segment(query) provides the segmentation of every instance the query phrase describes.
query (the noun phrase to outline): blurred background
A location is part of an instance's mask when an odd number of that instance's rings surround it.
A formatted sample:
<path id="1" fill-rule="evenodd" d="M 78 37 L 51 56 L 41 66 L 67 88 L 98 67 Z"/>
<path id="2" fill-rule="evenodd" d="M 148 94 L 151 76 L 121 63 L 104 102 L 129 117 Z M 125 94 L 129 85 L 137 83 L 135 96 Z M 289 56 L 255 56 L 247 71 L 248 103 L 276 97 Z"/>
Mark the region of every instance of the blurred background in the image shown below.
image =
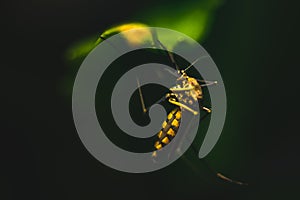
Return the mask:
<path id="1" fill-rule="evenodd" d="M 299 86 L 298 80 L 299 6 L 292 2 L 247 0 L 199 1 L 149 1 L 145 2 L 134 0 L 120 2 L 114 1 L 81 0 L 45 1 L 32 0 L 1 2 L 2 46 L 2 88 L 4 92 L 2 114 L 3 155 L 5 194 L 10 199 L 30 198 L 35 199 L 112 199 L 117 197 L 135 199 L 154 199 L 158 198 L 177 199 L 217 199 L 221 198 L 240 199 L 294 199 L 299 185 L 298 127 L 299 118 L 298 114 Z M 82 144 L 77 134 L 72 117 L 70 89 L 80 63 L 80 59 L 75 61 L 66 56 L 71 49 L 87 43 L 112 26 L 133 21 L 170 28 L 183 32 L 200 42 L 217 64 L 223 78 L 227 92 L 228 110 L 224 130 L 217 144 L 206 159 L 216 169 L 233 178 L 247 182 L 250 186 L 240 186 L 227 183 L 215 178 L 201 161 L 189 150 L 184 158 L 159 171 L 145 174 L 128 174 L 106 167 L 90 155 Z"/>

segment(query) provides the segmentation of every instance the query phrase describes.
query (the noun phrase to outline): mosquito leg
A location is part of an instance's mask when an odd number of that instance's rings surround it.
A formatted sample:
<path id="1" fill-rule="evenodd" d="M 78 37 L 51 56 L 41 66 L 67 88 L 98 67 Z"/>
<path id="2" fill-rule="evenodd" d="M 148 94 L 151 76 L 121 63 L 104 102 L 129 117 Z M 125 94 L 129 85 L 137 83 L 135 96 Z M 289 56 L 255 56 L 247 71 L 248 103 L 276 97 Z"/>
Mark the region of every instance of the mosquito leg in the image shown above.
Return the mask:
<path id="1" fill-rule="evenodd" d="M 180 70 L 178 66 L 172 53 L 169 51 L 168 50 L 160 41 L 157 37 L 156 39 L 155 39 L 158 44 L 167 52 L 170 59 L 175 68 L 178 72 L 179 74 Z"/>
<path id="2" fill-rule="evenodd" d="M 140 100 L 142 105 L 142 109 L 145 114 L 149 109 L 151 107 L 147 107 L 147 109 L 144 102 L 144 100 L 140 84 L 138 77 L 137 79 L 137 83 L 139 92 Z M 153 104 L 157 104 L 165 100 L 166 98 L 166 96 L 163 97 Z"/>
<path id="3" fill-rule="evenodd" d="M 206 118 L 210 113 L 211 115 L 211 109 L 210 109 L 206 107 L 202 106 L 201 109 L 205 111 L 206 111 L 204 115 L 202 117 L 201 115 L 200 121 L 201 121 Z"/>
<path id="4" fill-rule="evenodd" d="M 249 184 L 245 183 L 235 180 L 232 179 L 227 177 L 221 173 L 219 172 L 217 172 L 213 169 L 212 168 L 209 164 L 202 159 L 205 163 L 208 168 L 215 174 L 216 174 L 217 177 L 225 181 L 240 185 L 247 185 Z M 204 119 L 206 117 L 212 112 L 211 109 L 210 109 L 206 107 L 202 106 L 202 110 L 206 111 L 206 114 L 201 117 L 200 121 Z M 197 153 L 194 147 L 193 148 L 194 151 L 197 155 Z"/>
<path id="5" fill-rule="evenodd" d="M 149 109 L 151 106 L 147 107 L 145 105 L 143 96 L 139 80 L 137 77 L 137 82 L 139 93 L 140 100 L 142 105 L 142 109 L 145 114 Z M 164 96 L 160 99 L 153 104 L 158 104 L 165 100 L 169 94 L 168 94 Z"/>
<path id="6" fill-rule="evenodd" d="M 141 88 L 140 83 L 138 77 L 137 79 L 137 83 L 139 92 L 140 100 L 142 105 L 142 109 L 145 114 L 147 111 L 147 109 L 146 109 L 143 97 Z"/>
<path id="7" fill-rule="evenodd" d="M 194 110 L 186 105 L 176 101 L 174 98 L 170 98 L 168 101 L 173 104 L 183 108 L 189 111 L 195 115 L 198 115 L 198 112 Z"/>
<path id="8" fill-rule="evenodd" d="M 239 185 L 247 185 L 249 184 L 240 181 L 234 180 L 228 177 L 227 177 L 221 173 L 214 170 L 211 166 L 211 164 L 210 166 L 204 158 L 200 160 L 205 164 L 205 165 L 212 173 L 216 175 L 216 177 L 225 181 L 228 182 Z M 194 145 L 193 143 L 191 146 L 192 149 L 196 156 L 197 154 L 198 156 L 198 153 L 195 146 Z"/>
<path id="9" fill-rule="evenodd" d="M 211 113 L 211 109 L 210 109 L 206 107 L 202 106 L 202 110 L 206 111 L 207 113 Z"/>
<path id="10" fill-rule="evenodd" d="M 227 177 L 220 173 L 215 174 L 217 175 L 217 177 L 228 182 L 229 182 L 240 185 L 247 185 L 249 184 L 245 183 L 235 180 L 232 179 Z"/>
<path id="11" fill-rule="evenodd" d="M 199 85 L 202 87 L 208 87 L 206 86 L 216 85 L 217 83 L 217 81 L 205 81 L 207 82 Z"/>
<path id="12" fill-rule="evenodd" d="M 184 88 L 171 88 L 170 90 L 173 92 L 188 91 L 194 90 L 194 87 L 188 87 Z"/>

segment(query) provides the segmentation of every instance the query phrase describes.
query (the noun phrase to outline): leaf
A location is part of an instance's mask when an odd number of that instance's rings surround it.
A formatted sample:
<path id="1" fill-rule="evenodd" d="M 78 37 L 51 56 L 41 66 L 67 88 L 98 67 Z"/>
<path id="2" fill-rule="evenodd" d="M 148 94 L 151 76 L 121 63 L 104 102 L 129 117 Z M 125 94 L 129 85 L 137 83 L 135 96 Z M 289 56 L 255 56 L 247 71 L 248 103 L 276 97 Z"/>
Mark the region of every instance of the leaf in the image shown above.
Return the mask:
<path id="1" fill-rule="evenodd" d="M 216 9 L 222 4 L 223 0 L 203 0 L 195 1 L 191 0 L 179 1 L 174 0 L 170 2 L 163 4 L 161 2 L 135 14 L 133 18 L 141 20 L 139 22 L 129 23 L 113 26 L 102 33 L 86 39 L 74 44 L 67 50 L 66 55 L 67 60 L 71 62 L 75 60 L 84 58 L 87 54 L 101 42 L 103 38 L 107 38 L 122 31 L 128 30 L 134 28 L 150 26 L 157 27 L 168 28 L 185 34 L 197 41 L 201 42 L 209 32 L 214 16 Z M 174 44 L 174 41 L 168 42 L 169 36 L 161 33 L 158 37 L 167 43 L 164 44 L 170 49 L 174 48 L 169 44 Z M 147 33 L 143 33 L 142 37 L 133 37 L 127 38 L 124 36 L 128 41 L 134 44 L 138 43 L 141 38 L 146 38 Z"/>
<path id="2" fill-rule="evenodd" d="M 187 0 L 183 1 L 173 1 L 167 4 L 160 4 L 147 9 L 135 15 L 139 19 L 144 23 L 148 24 L 150 26 L 160 27 L 172 29 L 183 33 L 200 42 L 204 40 L 205 36 L 209 33 L 210 27 L 213 21 L 214 16 L 215 12 L 220 5 L 222 5 L 223 0 L 204 0 L 196 1 Z"/>

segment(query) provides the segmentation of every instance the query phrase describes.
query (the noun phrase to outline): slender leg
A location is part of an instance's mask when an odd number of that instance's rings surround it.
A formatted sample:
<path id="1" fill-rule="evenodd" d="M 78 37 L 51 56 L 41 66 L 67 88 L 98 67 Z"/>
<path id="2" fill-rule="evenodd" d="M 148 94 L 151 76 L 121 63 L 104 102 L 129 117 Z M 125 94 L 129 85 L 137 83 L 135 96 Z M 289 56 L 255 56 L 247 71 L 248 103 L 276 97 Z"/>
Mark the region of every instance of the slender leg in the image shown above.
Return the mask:
<path id="1" fill-rule="evenodd" d="M 214 170 L 211 166 L 205 159 L 206 158 L 202 158 L 201 160 L 205 165 L 212 173 L 216 175 L 216 177 L 221 179 L 227 182 L 228 182 L 239 185 L 248 185 L 248 184 L 243 182 L 232 179 L 228 177 L 227 177 L 221 173 Z M 192 144 L 191 147 L 196 156 L 198 155 L 198 153 L 194 144 Z M 186 139 L 188 139 L 187 137 Z"/>
<path id="2" fill-rule="evenodd" d="M 243 182 L 237 181 L 227 177 L 220 173 L 215 174 L 217 175 L 217 177 L 225 181 L 233 183 L 240 185 L 248 185 L 248 184 Z"/>
<path id="3" fill-rule="evenodd" d="M 160 46 L 166 51 L 168 55 L 170 60 L 174 66 L 175 68 L 178 72 L 179 74 L 179 68 L 176 62 L 172 53 L 168 51 L 168 50 L 162 43 L 158 38 L 157 32 L 155 31 L 151 31 L 152 33 L 152 38 L 155 45 Z"/>
<path id="4" fill-rule="evenodd" d="M 209 81 L 197 79 L 198 82 L 202 84 L 200 84 L 201 87 L 205 87 L 218 84 L 218 82 L 216 81 Z"/>
<path id="5" fill-rule="evenodd" d="M 217 81 L 209 81 L 197 79 L 198 82 L 203 84 L 200 84 L 201 87 L 205 87 L 218 84 Z"/>
<path id="6" fill-rule="evenodd" d="M 198 113 L 198 112 L 192 109 L 184 104 L 181 103 L 176 101 L 174 98 L 170 98 L 168 101 L 173 104 L 183 108 L 189 111 L 195 115 L 199 114 Z"/>
<path id="7" fill-rule="evenodd" d="M 146 109 L 143 97 L 141 89 L 140 83 L 137 77 L 137 83 L 139 91 L 140 100 L 142 105 L 143 112 L 146 113 L 147 111 L 147 109 Z"/>
<path id="8" fill-rule="evenodd" d="M 184 88 L 171 88 L 170 90 L 173 92 L 186 91 L 194 90 L 196 88 L 192 87 L 188 87 Z"/>
<path id="9" fill-rule="evenodd" d="M 201 115 L 200 121 L 204 120 L 210 113 L 211 115 L 211 109 L 205 108 L 207 107 L 202 106 L 201 109 L 205 111 L 206 111 L 204 115 L 202 117 Z"/>
<path id="10" fill-rule="evenodd" d="M 143 96 L 139 80 L 138 79 L 137 77 L 137 83 L 139 92 L 140 100 L 142 105 L 142 109 L 145 114 L 149 109 L 151 106 L 147 107 L 145 105 Z M 161 103 L 163 101 L 167 98 L 168 94 L 165 96 L 164 96 L 160 99 L 153 104 L 156 104 Z"/>
<path id="11" fill-rule="evenodd" d="M 232 179 L 227 177 L 221 173 L 217 172 L 214 170 L 212 168 L 204 159 L 202 159 L 205 163 L 208 168 L 215 174 L 216 174 L 217 177 L 225 181 L 240 185 L 247 185 L 249 184 L 245 183 L 238 181 Z M 201 117 L 200 121 L 204 119 L 206 117 L 211 113 L 211 109 L 209 109 L 206 107 L 202 106 L 202 110 L 206 111 L 206 114 L 205 115 Z M 197 152 L 194 146 L 192 144 L 192 148 L 194 151 L 196 155 L 197 153 Z"/>
<path id="12" fill-rule="evenodd" d="M 170 59 L 175 68 L 178 72 L 179 74 L 180 70 L 178 66 L 172 53 L 169 51 L 167 49 L 160 41 L 157 37 L 156 40 L 156 42 L 167 52 Z"/>

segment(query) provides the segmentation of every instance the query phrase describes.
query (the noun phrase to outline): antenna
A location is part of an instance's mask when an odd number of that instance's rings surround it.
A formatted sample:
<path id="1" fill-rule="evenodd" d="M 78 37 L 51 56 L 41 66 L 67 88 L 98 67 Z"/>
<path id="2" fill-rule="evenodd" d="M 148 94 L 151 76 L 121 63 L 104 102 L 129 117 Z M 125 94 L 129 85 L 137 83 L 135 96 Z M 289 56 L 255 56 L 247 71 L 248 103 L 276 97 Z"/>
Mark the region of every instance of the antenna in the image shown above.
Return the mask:
<path id="1" fill-rule="evenodd" d="M 199 57 L 186 68 L 182 71 L 185 72 L 196 63 L 201 59 L 209 57 L 208 55 L 204 55 L 206 56 L 201 56 Z"/>

